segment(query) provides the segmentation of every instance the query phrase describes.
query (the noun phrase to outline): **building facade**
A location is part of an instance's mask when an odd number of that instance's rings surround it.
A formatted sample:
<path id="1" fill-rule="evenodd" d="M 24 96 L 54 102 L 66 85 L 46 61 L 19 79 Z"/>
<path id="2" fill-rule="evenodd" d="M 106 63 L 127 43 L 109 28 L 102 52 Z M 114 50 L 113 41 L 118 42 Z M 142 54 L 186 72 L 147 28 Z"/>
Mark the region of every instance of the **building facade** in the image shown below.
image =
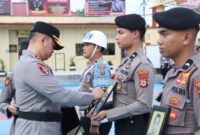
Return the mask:
<path id="1" fill-rule="evenodd" d="M 72 61 L 75 63 L 75 70 L 83 70 L 87 64 L 87 60 L 84 59 L 82 55 L 81 43 L 83 38 L 86 33 L 92 30 L 99 30 L 105 33 L 108 39 L 108 50 L 105 54 L 104 57 L 106 61 L 112 61 L 115 70 L 117 65 L 119 65 L 121 58 L 121 51 L 117 46 L 115 42 L 115 32 L 114 17 L 0 17 L 0 58 L 3 59 L 5 66 L 5 71 L 10 71 L 12 72 L 15 68 L 16 63 L 18 60 L 20 55 L 19 53 L 21 48 L 21 40 L 29 38 L 29 34 L 32 26 L 36 21 L 42 21 L 50 23 L 56 26 L 60 31 L 60 40 L 64 46 L 64 49 L 57 51 L 55 51 L 51 58 L 46 62 L 51 66 L 54 71 L 70 71 L 70 65 Z"/>

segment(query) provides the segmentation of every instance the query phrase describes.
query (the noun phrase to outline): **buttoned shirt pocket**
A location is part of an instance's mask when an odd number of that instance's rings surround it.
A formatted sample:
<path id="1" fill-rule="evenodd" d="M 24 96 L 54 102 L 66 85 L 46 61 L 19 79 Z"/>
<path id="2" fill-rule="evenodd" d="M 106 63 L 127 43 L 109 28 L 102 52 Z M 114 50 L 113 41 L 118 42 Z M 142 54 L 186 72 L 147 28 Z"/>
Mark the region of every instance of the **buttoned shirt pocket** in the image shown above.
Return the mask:
<path id="1" fill-rule="evenodd" d="M 172 93 L 168 95 L 166 99 L 167 99 L 166 102 L 167 105 L 170 106 L 170 109 L 168 117 L 168 123 L 169 125 L 184 126 L 185 124 L 185 110 L 186 98 L 185 96 L 173 93 Z"/>

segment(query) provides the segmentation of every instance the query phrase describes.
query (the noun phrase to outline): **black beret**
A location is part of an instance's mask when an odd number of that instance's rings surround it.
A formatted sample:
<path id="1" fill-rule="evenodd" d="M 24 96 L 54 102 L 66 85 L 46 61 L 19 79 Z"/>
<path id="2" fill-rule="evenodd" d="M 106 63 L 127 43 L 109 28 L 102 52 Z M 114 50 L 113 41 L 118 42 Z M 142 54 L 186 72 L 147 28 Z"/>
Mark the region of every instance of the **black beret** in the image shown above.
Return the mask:
<path id="1" fill-rule="evenodd" d="M 194 28 L 199 29 L 200 17 L 200 15 L 194 11 L 190 9 L 181 7 L 176 7 L 178 8 L 173 8 L 167 11 L 157 13 L 153 15 L 153 19 L 159 24 L 159 27 L 164 27 L 169 29 L 178 30 L 183 30 L 191 28 Z"/>
<path id="2" fill-rule="evenodd" d="M 60 49 L 64 48 L 60 42 L 59 39 L 60 33 L 58 29 L 50 24 L 43 22 L 39 21 L 35 23 L 31 31 L 32 32 L 36 32 L 44 34 L 52 38 L 52 39 L 55 43 L 55 45 L 54 49 L 56 50 L 60 50 Z"/>
<path id="3" fill-rule="evenodd" d="M 145 20 L 139 15 L 135 14 L 129 14 L 127 15 L 119 16 L 115 18 L 115 23 L 118 27 L 123 28 L 125 28 L 131 30 L 146 30 L 145 26 L 146 24 Z"/>

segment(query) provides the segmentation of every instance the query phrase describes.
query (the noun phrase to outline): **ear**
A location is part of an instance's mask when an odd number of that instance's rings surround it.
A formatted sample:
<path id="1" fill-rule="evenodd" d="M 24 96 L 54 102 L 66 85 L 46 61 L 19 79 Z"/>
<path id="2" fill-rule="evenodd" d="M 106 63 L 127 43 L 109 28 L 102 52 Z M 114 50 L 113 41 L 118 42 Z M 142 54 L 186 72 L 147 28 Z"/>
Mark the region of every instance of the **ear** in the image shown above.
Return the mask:
<path id="1" fill-rule="evenodd" d="M 101 51 L 101 47 L 99 46 L 98 45 L 96 51 L 99 52 Z"/>
<path id="2" fill-rule="evenodd" d="M 184 46 L 190 44 L 192 41 L 193 43 L 193 33 L 189 31 L 185 33 L 183 43 Z"/>
<path id="3" fill-rule="evenodd" d="M 133 37 L 134 38 L 135 38 L 139 37 L 139 33 L 140 34 L 138 30 L 135 30 L 131 32 Z"/>

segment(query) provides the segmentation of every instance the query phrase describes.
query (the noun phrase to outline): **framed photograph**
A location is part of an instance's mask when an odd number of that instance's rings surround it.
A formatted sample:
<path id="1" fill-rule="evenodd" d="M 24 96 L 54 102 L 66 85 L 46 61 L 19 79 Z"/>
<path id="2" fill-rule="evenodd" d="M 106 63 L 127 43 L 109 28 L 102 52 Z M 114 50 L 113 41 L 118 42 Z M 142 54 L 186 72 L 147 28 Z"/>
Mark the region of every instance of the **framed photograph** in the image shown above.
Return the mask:
<path id="1" fill-rule="evenodd" d="M 168 117 L 168 113 L 169 109 L 168 107 L 154 106 L 153 105 L 153 109 L 152 111 L 149 119 L 147 131 L 147 135 L 162 135 L 162 134 L 164 130 L 165 125 L 167 117 Z"/>

